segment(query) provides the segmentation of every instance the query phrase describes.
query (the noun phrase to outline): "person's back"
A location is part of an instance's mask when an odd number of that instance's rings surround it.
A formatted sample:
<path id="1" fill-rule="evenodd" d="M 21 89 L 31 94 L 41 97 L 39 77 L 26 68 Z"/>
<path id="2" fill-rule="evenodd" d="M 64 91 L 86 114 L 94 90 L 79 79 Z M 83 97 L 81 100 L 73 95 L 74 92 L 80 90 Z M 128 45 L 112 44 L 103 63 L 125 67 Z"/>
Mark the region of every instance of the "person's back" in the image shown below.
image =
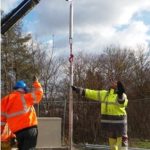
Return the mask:
<path id="1" fill-rule="evenodd" d="M 125 150 L 127 150 L 128 142 L 127 131 L 127 116 L 125 108 L 127 107 L 128 101 L 127 97 L 125 93 L 125 90 L 121 82 L 120 81 L 116 82 L 116 81 L 110 83 L 110 89 L 108 90 L 97 90 L 85 89 L 73 86 L 72 87 L 72 88 L 75 92 L 92 100 L 100 101 L 101 103 L 101 122 L 102 130 L 104 135 L 109 138 L 109 142 L 111 149 L 112 150 L 120 150 L 121 148 Z"/>

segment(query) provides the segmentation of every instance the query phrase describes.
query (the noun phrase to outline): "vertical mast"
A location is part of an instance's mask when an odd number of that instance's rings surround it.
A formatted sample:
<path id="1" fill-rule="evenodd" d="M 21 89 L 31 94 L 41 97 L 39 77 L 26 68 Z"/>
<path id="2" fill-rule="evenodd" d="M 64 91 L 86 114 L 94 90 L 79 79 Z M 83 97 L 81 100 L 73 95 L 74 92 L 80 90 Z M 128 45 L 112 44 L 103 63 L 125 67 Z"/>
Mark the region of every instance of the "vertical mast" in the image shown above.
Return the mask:
<path id="1" fill-rule="evenodd" d="M 71 86 L 73 85 L 73 4 L 72 0 L 69 1 L 70 5 L 70 9 L 69 12 L 70 10 L 69 23 L 69 38 L 70 52 L 70 56 L 69 60 L 70 64 L 70 85 L 69 89 L 70 87 L 69 92 L 69 149 L 72 150 L 73 142 L 73 94 Z"/>

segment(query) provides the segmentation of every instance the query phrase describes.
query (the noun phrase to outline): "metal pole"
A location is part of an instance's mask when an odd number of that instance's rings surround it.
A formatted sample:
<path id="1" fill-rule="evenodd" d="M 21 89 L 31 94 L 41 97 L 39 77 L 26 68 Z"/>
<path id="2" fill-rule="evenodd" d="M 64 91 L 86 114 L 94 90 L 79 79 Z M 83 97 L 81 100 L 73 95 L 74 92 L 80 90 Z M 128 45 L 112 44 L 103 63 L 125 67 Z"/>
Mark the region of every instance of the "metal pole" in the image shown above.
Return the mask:
<path id="1" fill-rule="evenodd" d="M 67 101 L 65 98 L 64 107 L 63 122 L 63 127 L 62 131 L 63 129 L 62 133 L 62 137 L 63 145 L 65 144 L 65 132 L 66 118 L 66 107 Z"/>
<path id="2" fill-rule="evenodd" d="M 70 65 L 70 82 L 69 97 L 69 149 L 72 150 L 73 146 L 73 94 L 71 86 L 73 85 L 73 4 L 72 0 L 68 1 L 70 2 L 70 9 L 69 24 L 69 36 L 70 52 L 70 59 L 69 57 Z"/>

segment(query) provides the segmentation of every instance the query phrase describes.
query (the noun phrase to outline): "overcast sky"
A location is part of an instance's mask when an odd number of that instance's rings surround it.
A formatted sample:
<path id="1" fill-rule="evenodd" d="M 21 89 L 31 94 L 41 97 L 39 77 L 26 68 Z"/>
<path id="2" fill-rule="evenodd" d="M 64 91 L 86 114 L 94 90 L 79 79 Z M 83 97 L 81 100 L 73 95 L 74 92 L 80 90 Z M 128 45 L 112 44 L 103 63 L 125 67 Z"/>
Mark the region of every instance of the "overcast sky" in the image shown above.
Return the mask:
<path id="1" fill-rule="evenodd" d="M 93 53 L 100 52 L 105 47 L 111 45 L 117 45 L 117 46 L 134 48 L 140 45 L 146 46 L 150 44 L 150 0 L 73 0 L 74 12 L 74 25 L 73 50 L 78 51 L 95 52 Z M 69 3 L 64 0 L 41 0 L 39 4 L 22 19 L 24 26 L 24 32 L 30 32 L 41 41 L 51 43 L 52 39 L 52 35 L 54 35 L 54 43 L 55 49 L 62 53 L 66 52 L 69 48 L 68 42 L 69 30 Z M 17 6 L 22 0 L 1 0 L 1 7 L 6 13 Z"/>

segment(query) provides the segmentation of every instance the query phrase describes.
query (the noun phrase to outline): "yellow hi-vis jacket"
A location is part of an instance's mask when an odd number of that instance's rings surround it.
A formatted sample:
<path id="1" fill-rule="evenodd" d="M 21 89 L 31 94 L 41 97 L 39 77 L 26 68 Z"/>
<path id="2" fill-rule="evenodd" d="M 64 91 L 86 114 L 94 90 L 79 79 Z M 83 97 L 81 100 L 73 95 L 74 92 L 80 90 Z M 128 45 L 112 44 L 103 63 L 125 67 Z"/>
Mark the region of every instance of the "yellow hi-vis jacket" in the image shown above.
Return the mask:
<path id="1" fill-rule="evenodd" d="M 92 100 L 96 100 L 101 102 L 101 123 L 118 124 L 126 124 L 127 122 L 126 112 L 125 108 L 127 107 L 128 101 L 126 94 L 123 93 L 123 98 L 124 102 L 123 103 L 119 103 L 118 101 L 118 97 L 117 93 L 115 93 L 114 89 L 110 89 L 109 91 L 103 90 L 98 90 L 100 91 L 94 90 L 85 89 L 85 97 L 88 98 Z"/>

